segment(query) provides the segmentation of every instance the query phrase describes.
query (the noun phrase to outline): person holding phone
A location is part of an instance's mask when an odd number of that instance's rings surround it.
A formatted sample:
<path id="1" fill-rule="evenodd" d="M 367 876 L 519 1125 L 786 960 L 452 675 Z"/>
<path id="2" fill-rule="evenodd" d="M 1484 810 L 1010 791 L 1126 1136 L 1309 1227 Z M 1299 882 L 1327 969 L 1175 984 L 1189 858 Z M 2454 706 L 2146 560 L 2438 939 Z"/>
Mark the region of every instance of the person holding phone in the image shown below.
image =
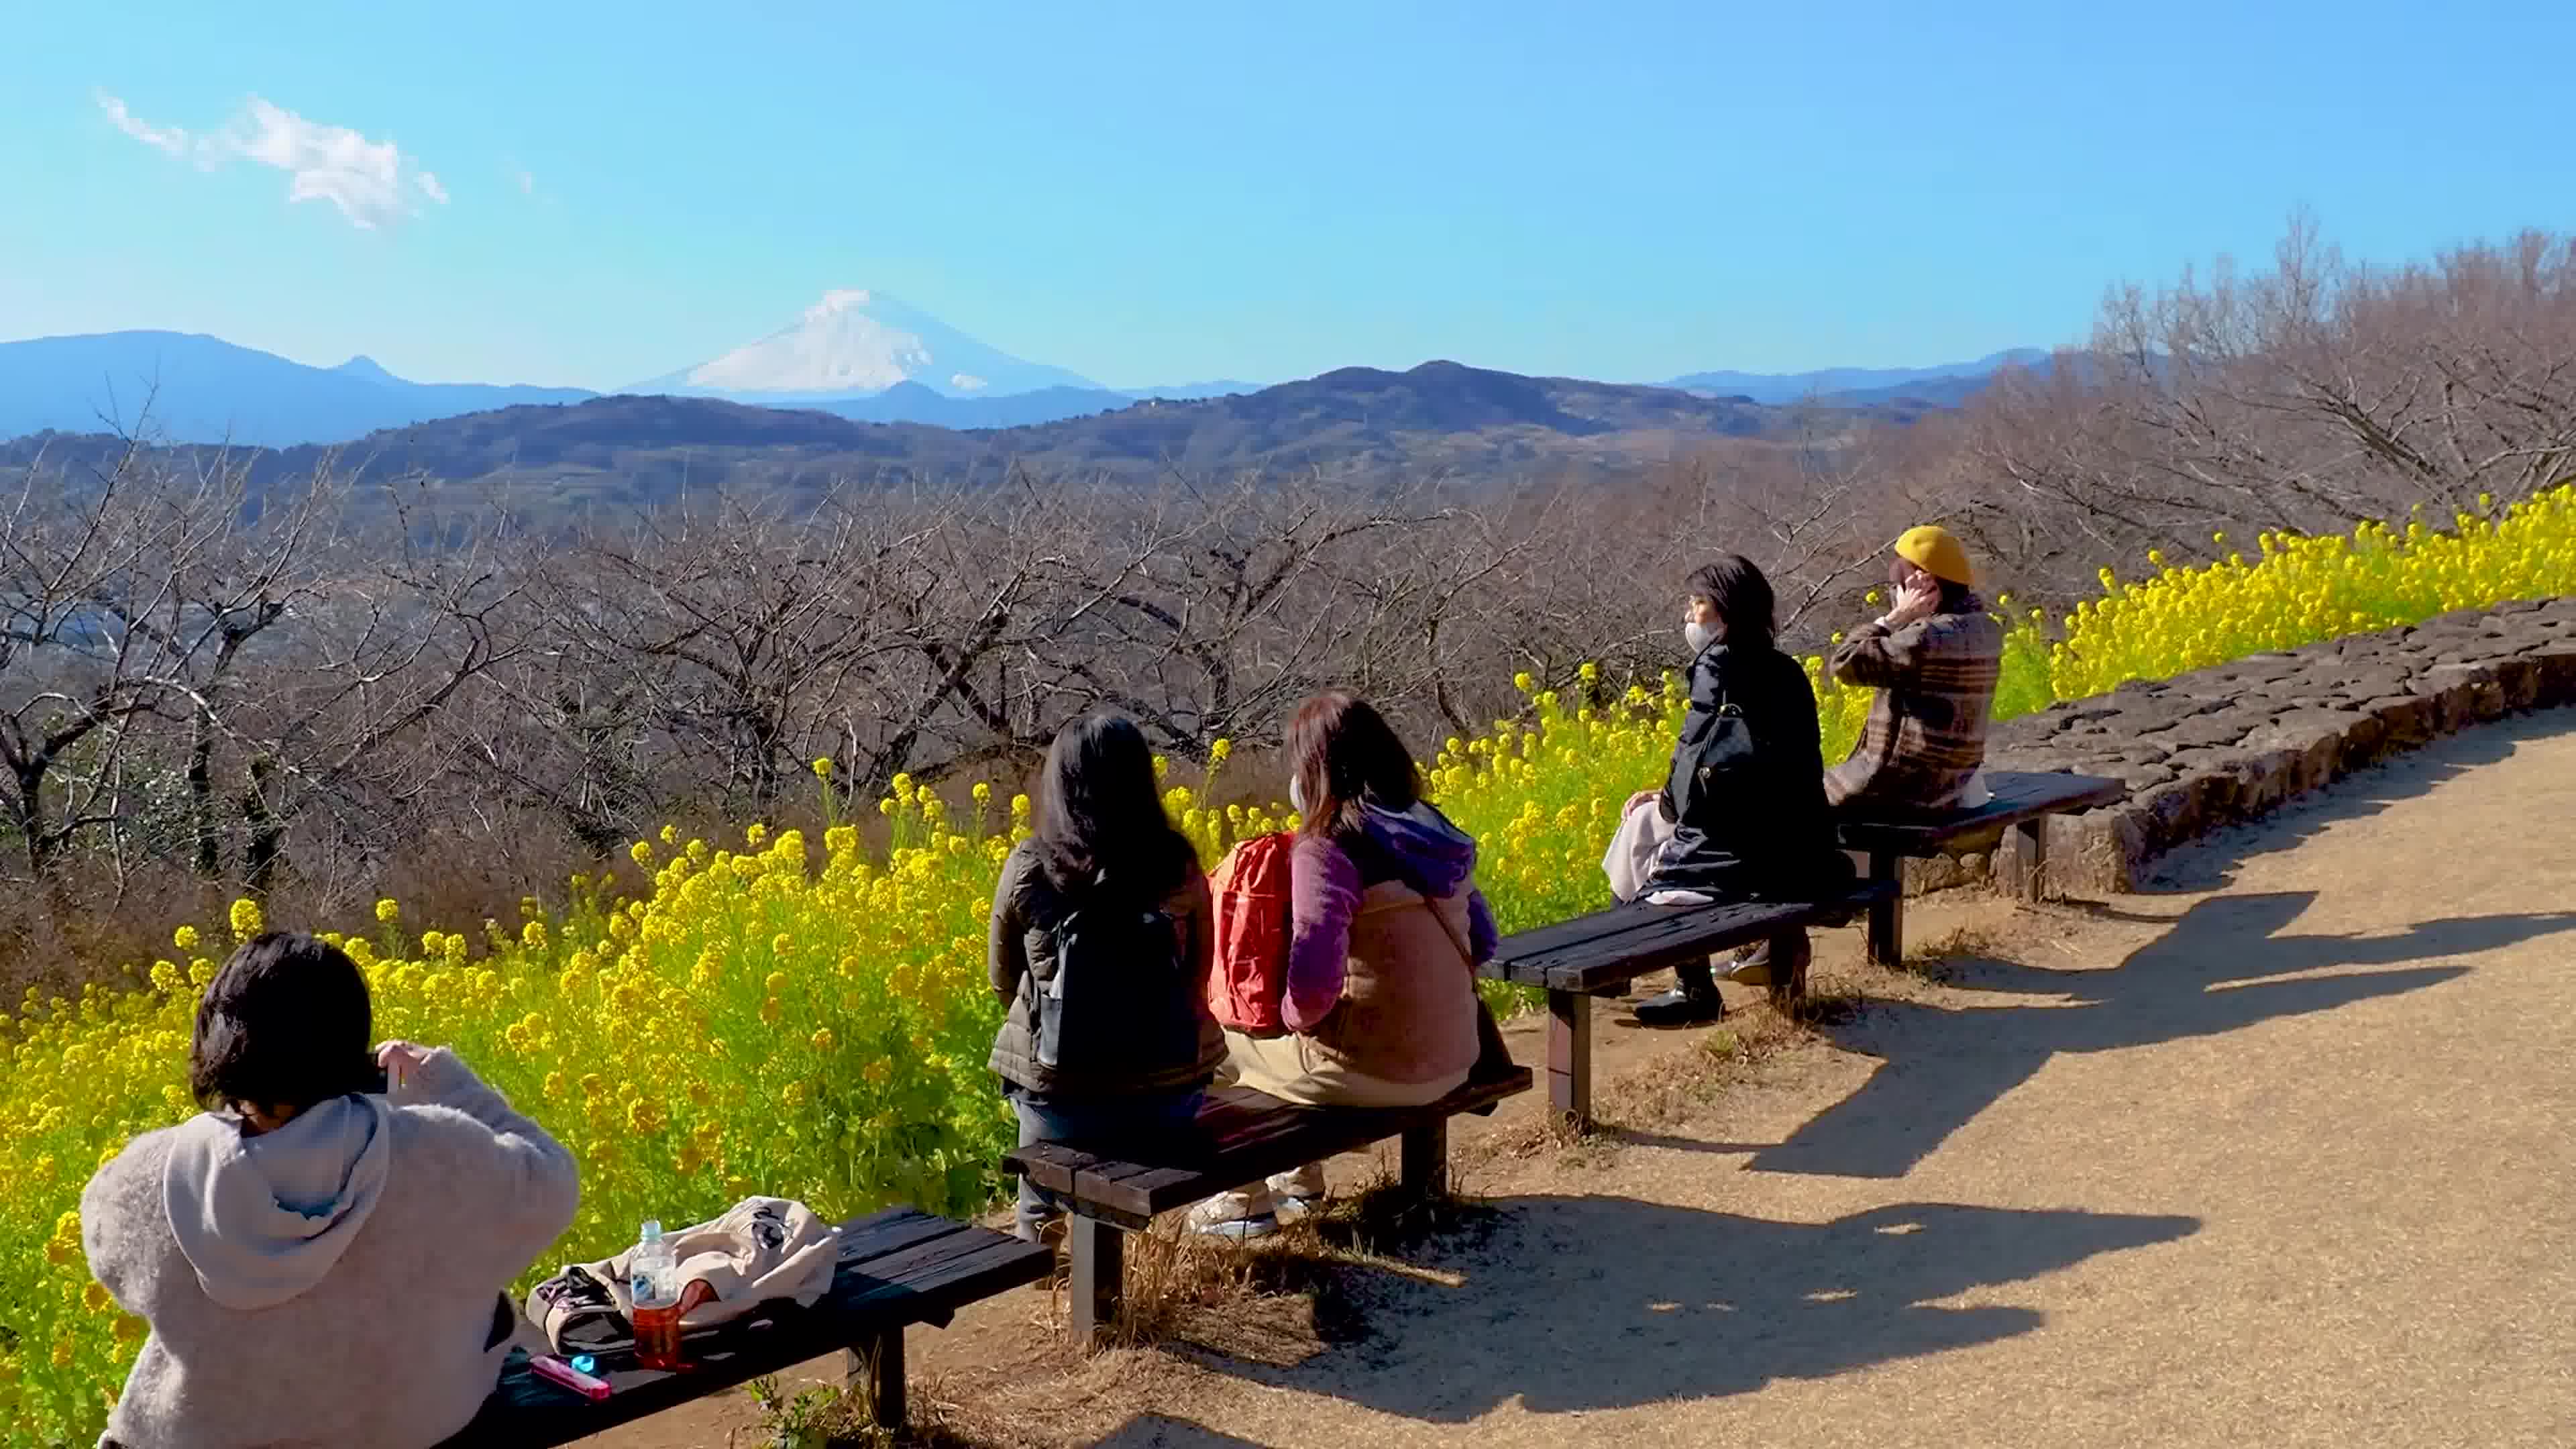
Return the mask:
<path id="1" fill-rule="evenodd" d="M 580 1197 L 572 1154 L 443 1048 L 372 1042 L 372 1007 L 364 975 L 346 954 L 307 934 L 269 932 L 240 946 L 198 1004 L 189 1065 L 190 1086 L 203 1111 L 183 1124 L 140 1135 L 98 1170 L 83 1194 L 80 1225 L 91 1272 L 118 1305 L 151 1328 L 101 1443 L 120 1449 L 230 1449 L 285 1443 L 431 1449 L 466 1426 L 493 1389 L 522 1320 L 504 1290 L 571 1225 Z"/>
<path id="2" fill-rule="evenodd" d="M 1882 618 L 1852 628 L 1828 659 L 1828 671 L 1841 683 L 1878 689 L 1862 735 L 1846 760 L 1825 773 L 1826 799 L 1839 811 L 1867 808 L 1940 809 L 1976 803 L 2003 646 L 2003 629 L 1974 589 L 1974 571 L 1964 546 L 1944 528 L 1930 524 L 1909 530 L 1894 543 L 1887 571 L 1894 601 Z"/>

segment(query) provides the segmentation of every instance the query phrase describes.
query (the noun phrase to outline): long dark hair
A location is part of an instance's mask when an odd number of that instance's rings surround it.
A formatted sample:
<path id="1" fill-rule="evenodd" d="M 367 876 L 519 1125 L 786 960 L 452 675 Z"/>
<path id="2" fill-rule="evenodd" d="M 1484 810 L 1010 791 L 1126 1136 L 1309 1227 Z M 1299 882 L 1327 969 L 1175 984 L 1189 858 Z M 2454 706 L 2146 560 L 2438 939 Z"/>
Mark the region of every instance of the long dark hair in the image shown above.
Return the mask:
<path id="1" fill-rule="evenodd" d="M 1286 734 L 1287 757 L 1307 808 L 1303 831 L 1316 836 L 1357 833 L 1364 825 L 1364 808 L 1371 805 L 1393 812 L 1409 811 L 1422 797 L 1422 778 L 1416 759 L 1380 713 L 1349 690 L 1331 690 L 1309 699 L 1297 711 Z"/>
<path id="2" fill-rule="evenodd" d="M 315 937 L 300 933 L 265 933 L 240 946 L 218 972 L 199 1002 L 195 1018 L 189 1077 L 191 1092 L 203 1108 L 240 1104 L 267 1110 L 301 1111 L 344 1095 L 378 1090 L 379 1074 L 373 1058 L 371 997 L 364 975 L 349 956 Z"/>
<path id="3" fill-rule="evenodd" d="M 1193 846 L 1169 821 L 1156 787 L 1151 748 L 1136 723 L 1122 715 L 1101 711 L 1067 725 L 1051 743 L 1034 808 L 1033 838 L 1040 864 L 1050 883 L 1062 894 L 1081 894 L 1100 880 L 1147 898 L 1158 898 L 1181 886 L 1199 867 Z"/>
<path id="4" fill-rule="evenodd" d="M 1718 615 L 1721 637 L 1732 648 L 1751 650 L 1776 648 L 1776 607 L 1773 589 L 1755 564 L 1740 554 L 1729 554 L 1692 572 L 1685 583 L 1687 594 L 1708 599 Z"/>

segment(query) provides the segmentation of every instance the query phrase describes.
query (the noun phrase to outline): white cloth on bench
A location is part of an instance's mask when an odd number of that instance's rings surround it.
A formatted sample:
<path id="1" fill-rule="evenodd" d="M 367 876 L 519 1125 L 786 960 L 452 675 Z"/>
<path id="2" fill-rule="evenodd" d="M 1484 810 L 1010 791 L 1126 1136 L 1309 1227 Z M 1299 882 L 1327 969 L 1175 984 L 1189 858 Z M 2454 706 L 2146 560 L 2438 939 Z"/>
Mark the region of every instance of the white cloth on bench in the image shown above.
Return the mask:
<path id="1" fill-rule="evenodd" d="M 1663 850 L 1675 834 L 1673 825 L 1664 819 L 1657 802 L 1649 799 L 1625 813 L 1602 861 L 1614 897 L 1623 903 L 1635 900 Z M 1704 904 L 1713 898 L 1702 892 L 1686 890 L 1666 890 L 1650 893 L 1646 898 L 1651 905 L 1668 906 Z"/>

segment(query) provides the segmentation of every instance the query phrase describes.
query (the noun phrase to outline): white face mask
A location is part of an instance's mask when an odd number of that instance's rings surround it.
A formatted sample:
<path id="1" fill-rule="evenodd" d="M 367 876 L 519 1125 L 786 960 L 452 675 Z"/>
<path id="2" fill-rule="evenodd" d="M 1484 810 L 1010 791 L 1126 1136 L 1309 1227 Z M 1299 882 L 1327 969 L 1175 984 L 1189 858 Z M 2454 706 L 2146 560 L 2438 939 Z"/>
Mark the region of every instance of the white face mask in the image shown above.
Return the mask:
<path id="1" fill-rule="evenodd" d="M 1692 620 L 1685 620 L 1683 631 L 1689 647 L 1694 656 L 1704 651 L 1716 635 L 1715 627 Z"/>
<path id="2" fill-rule="evenodd" d="M 1292 776 L 1288 791 L 1291 808 L 1302 817 L 1308 809 L 1304 795 L 1301 778 Z"/>

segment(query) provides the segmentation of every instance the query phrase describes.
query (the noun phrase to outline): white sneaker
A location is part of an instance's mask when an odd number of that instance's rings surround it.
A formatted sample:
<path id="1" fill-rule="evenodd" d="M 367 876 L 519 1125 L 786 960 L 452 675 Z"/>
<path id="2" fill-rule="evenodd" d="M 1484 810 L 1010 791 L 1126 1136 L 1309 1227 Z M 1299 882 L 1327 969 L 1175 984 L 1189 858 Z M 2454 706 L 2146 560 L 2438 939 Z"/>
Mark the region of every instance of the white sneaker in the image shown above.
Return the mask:
<path id="1" fill-rule="evenodd" d="M 1211 1218 L 1202 1220 L 1194 1213 L 1188 1224 L 1189 1230 L 1196 1234 L 1245 1241 L 1271 1236 L 1279 1231 L 1279 1220 L 1272 1212 L 1241 1218 Z"/>

